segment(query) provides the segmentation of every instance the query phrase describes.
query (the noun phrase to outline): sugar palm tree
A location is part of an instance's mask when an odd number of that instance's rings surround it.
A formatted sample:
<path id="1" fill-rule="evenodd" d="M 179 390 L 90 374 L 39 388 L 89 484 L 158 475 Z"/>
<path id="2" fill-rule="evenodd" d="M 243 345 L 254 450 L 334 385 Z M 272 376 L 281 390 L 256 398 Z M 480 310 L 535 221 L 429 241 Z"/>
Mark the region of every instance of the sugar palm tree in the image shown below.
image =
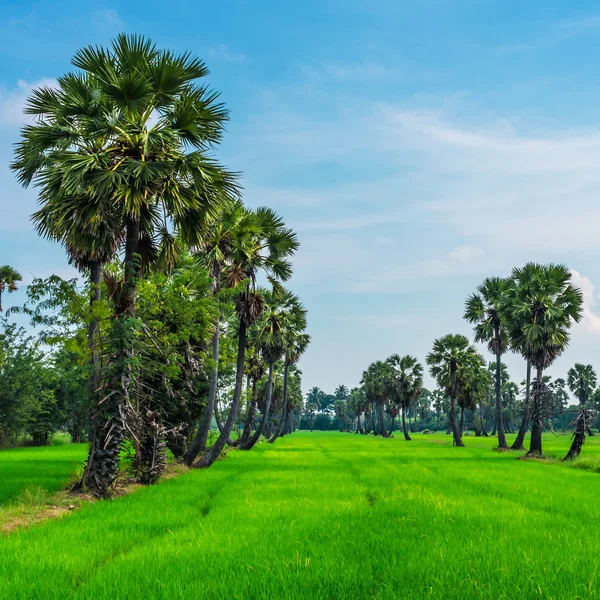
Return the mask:
<path id="1" fill-rule="evenodd" d="M 377 412 L 378 418 L 376 424 L 374 410 L 372 415 L 373 421 L 373 427 L 375 435 L 382 435 L 382 437 L 388 437 L 388 433 L 385 425 L 384 408 L 387 400 L 391 393 L 391 389 L 392 369 L 389 363 L 382 361 L 376 361 L 370 365 L 363 375 L 362 382 L 367 398 L 371 401 L 372 407 L 377 406 Z"/>
<path id="2" fill-rule="evenodd" d="M 238 247 L 228 273 L 231 287 L 241 287 L 236 299 L 236 311 L 239 323 L 235 387 L 229 414 L 223 430 L 215 443 L 210 449 L 194 466 L 201 467 L 208 467 L 216 460 L 229 438 L 237 415 L 242 389 L 244 371 L 247 330 L 261 317 L 265 306 L 265 296 L 263 291 L 257 288 L 256 281 L 258 275 L 263 274 L 272 287 L 274 294 L 283 294 L 283 289 L 281 283 L 286 281 L 291 277 L 292 271 L 290 260 L 299 245 L 296 234 L 290 229 L 286 227 L 284 221 L 271 209 L 260 207 L 253 212 L 254 228 L 247 243 Z"/>
<path id="3" fill-rule="evenodd" d="M 506 352 L 508 345 L 507 332 L 499 311 L 502 295 L 507 285 L 506 280 L 495 277 L 486 279 L 478 287 L 476 292 L 467 299 L 465 308 L 464 317 L 468 322 L 474 325 L 475 341 L 486 343 L 489 351 L 495 356 L 496 362 L 495 387 L 496 413 L 496 422 L 499 448 L 507 448 L 507 445 L 502 415 L 502 405 L 501 356 Z"/>
<path id="4" fill-rule="evenodd" d="M 293 336 L 295 331 L 303 331 L 306 326 L 306 311 L 296 296 L 288 292 L 275 291 L 265 294 L 265 309 L 258 324 L 257 342 L 268 368 L 268 376 L 265 409 L 260 423 L 255 432 L 245 444 L 241 445 L 241 449 L 248 450 L 252 448 L 260 438 L 269 414 L 273 390 L 274 363 L 282 358 L 286 349 L 286 342 Z M 283 387 L 283 397 L 287 392 L 287 371 Z"/>
<path id="5" fill-rule="evenodd" d="M 483 402 L 487 395 L 491 385 L 492 377 L 488 369 L 485 368 L 483 362 L 478 354 L 470 354 L 462 375 L 462 388 L 456 402 L 461 409 L 459 429 L 462 437 L 464 430 L 464 410 L 476 411 L 478 405 Z"/>
<path id="6" fill-rule="evenodd" d="M 567 384 L 572 393 L 577 397 L 582 408 L 586 406 L 596 387 L 597 381 L 597 375 L 592 365 L 584 365 L 580 363 L 576 363 L 568 372 L 567 377 Z"/>
<path id="7" fill-rule="evenodd" d="M 257 230 L 257 224 L 252 214 L 239 201 L 224 206 L 217 219 L 208 217 L 197 233 L 197 242 L 195 246 L 195 254 L 197 261 L 209 271 L 213 280 L 212 294 L 218 299 L 223 283 L 229 288 L 238 284 L 237 273 L 231 274 L 230 270 L 235 268 L 235 258 L 247 250 L 246 246 L 251 242 Z M 211 342 L 212 356 L 212 364 L 207 402 L 200 421 L 197 432 L 185 457 L 185 462 L 189 467 L 200 452 L 205 451 L 216 402 L 219 365 L 220 319 L 217 319 Z"/>
<path id="8" fill-rule="evenodd" d="M 210 150 L 220 141 L 227 113 L 214 94 L 197 82 L 209 73 L 203 62 L 189 53 L 177 54 L 159 49 L 145 37 L 119 35 L 109 48 L 88 47 L 76 52 L 72 62 L 79 72 L 59 78 L 57 88 L 42 88 L 34 91 L 25 109 L 37 122 L 22 129 L 23 142 L 18 148 L 14 166 L 24 184 L 37 179 L 42 203 L 58 188 L 64 198 L 84 197 L 95 209 L 90 214 L 115 213 L 125 241 L 123 280 L 115 290 L 115 318 L 113 322 L 111 374 L 94 416 L 96 434 L 90 448 L 84 486 L 99 496 L 107 496 L 118 471 L 120 449 L 125 433 L 125 408 L 129 403 L 137 280 L 140 274 L 139 257 L 144 238 L 148 238 L 161 248 L 165 257 L 173 254 L 176 244 L 171 227 L 186 239 L 190 237 L 204 214 L 217 215 L 219 207 L 237 193 L 236 180 L 210 157 Z"/>
<path id="9" fill-rule="evenodd" d="M 265 364 L 264 359 L 256 345 L 256 340 L 248 344 L 245 356 L 245 370 L 247 378 L 247 391 L 250 395 L 248 402 L 247 415 L 242 435 L 236 445 L 242 444 L 248 441 L 251 435 L 257 408 L 257 389 L 258 383 L 265 374 Z"/>
<path id="10" fill-rule="evenodd" d="M 576 363 L 568 372 L 567 377 L 567 383 L 571 391 L 578 398 L 581 408 L 585 409 L 596 387 L 597 381 L 597 375 L 592 365 L 584 365 L 580 363 Z M 587 432 L 590 435 L 594 435 L 590 427 L 588 427 Z M 591 424 L 591 418 L 587 421 Z"/>
<path id="11" fill-rule="evenodd" d="M 289 371 L 292 366 L 296 365 L 306 350 L 310 342 L 310 336 L 304 332 L 306 325 L 305 310 L 303 315 L 293 322 L 284 331 L 284 367 L 283 390 L 283 407 L 280 426 L 273 436 L 269 439 L 269 443 L 273 443 L 277 438 L 287 433 L 291 433 L 291 423 L 288 422 L 291 417 L 290 407 L 288 405 L 288 387 Z"/>
<path id="12" fill-rule="evenodd" d="M 0 266 L 0 312 L 2 312 L 2 294 L 6 291 L 10 293 L 17 291 L 17 283 L 23 280 L 21 274 L 12 267 L 8 265 Z"/>
<path id="13" fill-rule="evenodd" d="M 473 368 L 474 364 L 479 363 L 484 364 L 483 360 L 465 336 L 458 334 L 449 334 L 435 340 L 432 351 L 427 355 L 426 361 L 430 368 L 430 373 L 437 383 L 450 398 L 450 412 L 449 417 L 450 425 L 453 435 L 453 441 L 456 446 L 464 446 L 456 420 L 456 403 L 467 384 L 470 372 Z"/>
<path id="14" fill-rule="evenodd" d="M 418 397 L 421 392 L 423 385 L 423 368 L 416 358 L 408 355 L 401 357 L 397 354 L 394 354 L 387 359 L 387 363 L 392 367 L 392 387 L 395 399 L 401 410 L 403 433 L 406 441 L 410 441 L 411 439 L 407 429 L 405 417 L 406 411 Z"/>
<path id="15" fill-rule="evenodd" d="M 515 268 L 512 273 L 511 282 L 503 296 L 501 312 L 507 327 L 511 347 L 522 354 L 536 370 L 536 385 L 533 402 L 531 441 L 529 455 L 539 456 L 543 454 L 542 441 L 543 419 L 542 390 L 544 369 L 551 365 L 567 346 L 570 338 L 569 330 L 572 324 L 582 319 L 582 292 L 571 283 L 571 274 L 565 266 L 561 265 L 529 263 L 522 268 Z"/>

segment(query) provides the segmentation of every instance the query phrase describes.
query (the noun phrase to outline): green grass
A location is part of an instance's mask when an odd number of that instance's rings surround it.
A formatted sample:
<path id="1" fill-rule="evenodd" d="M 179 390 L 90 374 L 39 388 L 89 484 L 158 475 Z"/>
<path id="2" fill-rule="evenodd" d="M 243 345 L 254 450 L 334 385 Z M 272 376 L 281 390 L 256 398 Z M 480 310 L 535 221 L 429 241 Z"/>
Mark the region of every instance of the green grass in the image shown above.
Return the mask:
<path id="1" fill-rule="evenodd" d="M 64 487 L 78 467 L 85 460 L 87 444 L 65 444 L 34 448 L 32 447 L 6 450 L 0 450 L 0 507 L 9 503 L 14 502 L 25 496 L 47 494 L 54 492 Z"/>
<path id="2" fill-rule="evenodd" d="M 299 432 L 272 445 L 263 443 L 249 453 L 233 452 L 206 471 L 194 471 L 119 499 L 87 505 L 69 516 L 6 535 L 0 542 L 0 598 L 43 600 L 53 598 L 135 599 L 222 598 L 232 600 L 445 598 L 528 599 L 600 598 L 598 565 L 600 530 L 600 474 L 555 463 L 516 460 L 515 453 L 492 453 L 493 439 L 465 437 L 466 448 L 452 448 L 449 436 L 418 436 L 409 444 L 398 437 L 389 440 L 347 434 Z M 545 437 L 548 449 L 562 456 L 569 444 L 569 437 Z M 583 450 L 587 461 L 600 460 L 600 436 L 590 439 Z"/>

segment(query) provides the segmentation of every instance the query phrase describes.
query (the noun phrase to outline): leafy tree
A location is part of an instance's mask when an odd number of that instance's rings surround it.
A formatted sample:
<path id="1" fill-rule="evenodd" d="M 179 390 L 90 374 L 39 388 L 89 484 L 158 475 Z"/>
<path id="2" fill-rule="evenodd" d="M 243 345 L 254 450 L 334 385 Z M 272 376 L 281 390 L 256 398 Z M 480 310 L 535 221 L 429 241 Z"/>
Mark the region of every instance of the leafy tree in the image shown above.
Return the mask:
<path id="1" fill-rule="evenodd" d="M 501 313 L 506 324 L 509 335 L 511 347 L 522 354 L 536 370 L 536 388 L 533 405 L 531 443 L 528 455 L 542 455 L 542 440 L 543 418 L 542 393 L 543 372 L 565 349 L 569 341 L 569 330 L 573 322 L 579 322 L 582 317 L 582 295 L 580 290 L 571 284 L 571 273 L 564 265 L 542 265 L 530 262 L 525 267 L 513 269 L 510 283 L 503 297 Z"/>

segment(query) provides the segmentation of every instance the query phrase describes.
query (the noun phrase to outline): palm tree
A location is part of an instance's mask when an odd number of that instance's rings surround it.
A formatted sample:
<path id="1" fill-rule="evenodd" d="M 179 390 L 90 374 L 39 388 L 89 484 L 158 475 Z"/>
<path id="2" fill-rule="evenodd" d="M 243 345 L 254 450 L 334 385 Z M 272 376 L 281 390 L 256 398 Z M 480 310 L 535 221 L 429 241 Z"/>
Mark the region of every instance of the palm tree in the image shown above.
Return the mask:
<path id="1" fill-rule="evenodd" d="M 213 281 L 212 294 L 218 299 L 224 279 L 227 288 L 239 284 L 235 274 L 230 272 L 235 266 L 235 258 L 247 250 L 246 246 L 251 242 L 253 234 L 257 231 L 252 213 L 244 208 L 240 201 L 224 206 L 218 218 L 208 218 L 202 225 L 199 232 L 195 255 L 198 262 L 210 272 Z M 208 399 L 199 424 L 197 432 L 185 456 L 185 463 L 190 466 L 200 452 L 205 451 L 216 402 L 219 366 L 220 319 L 217 319 L 211 342 L 212 356 L 212 365 L 210 377 Z"/>
<path id="2" fill-rule="evenodd" d="M 488 394 L 492 379 L 491 375 L 488 369 L 484 368 L 484 364 L 479 355 L 476 355 L 469 355 L 467 362 L 462 374 L 463 383 L 461 391 L 457 399 L 457 403 L 461 410 L 460 423 L 459 428 L 462 437 L 464 429 L 464 410 L 475 411 L 480 403 L 482 403 Z"/>
<path id="3" fill-rule="evenodd" d="M 14 167 L 24 185 L 37 179 L 42 203 L 55 196 L 53 190 L 59 189 L 64 198 L 84 197 L 93 209 L 85 213 L 100 215 L 116 213 L 119 231 L 125 233 L 124 278 L 115 290 L 115 318 L 113 322 L 111 376 L 105 387 L 105 395 L 94 414 L 95 430 L 83 485 L 99 496 L 107 496 L 118 471 L 119 457 L 126 426 L 124 415 L 129 401 L 133 355 L 132 346 L 135 333 L 136 283 L 140 275 L 140 255 L 146 239 L 161 248 L 161 259 L 172 258 L 176 249 L 175 234 L 169 231 L 169 225 L 179 232 L 184 241 L 191 240 L 202 215 L 217 215 L 219 207 L 237 194 L 236 180 L 209 156 L 210 149 L 220 142 L 227 113 L 214 94 L 196 82 L 209 73 L 203 62 L 186 52 L 180 55 L 158 49 L 145 37 L 119 35 L 109 48 L 87 47 L 77 52 L 71 62 L 81 72 L 60 77 L 57 88 L 42 88 L 34 91 L 26 106 L 26 112 L 36 118 L 36 124 L 24 127 Z M 74 222 L 70 240 L 76 235 L 78 223 Z"/>
<path id="4" fill-rule="evenodd" d="M 579 322 L 582 317 L 582 295 L 580 290 L 571 284 L 571 274 L 565 266 L 561 265 L 528 263 L 525 267 L 513 269 L 511 281 L 503 297 L 501 311 L 509 336 L 511 348 L 521 353 L 536 370 L 536 385 L 533 404 L 531 442 L 528 455 L 539 456 L 543 455 L 542 442 L 543 418 L 542 393 L 544 369 L 551 365 L 567 346 L 570 338 L 569 330 L 573 322 Z"/>
<path id="5" fill-rule="evenodd" d="M 288 387 L 289 371 L 292 366 L 296 365 L 306 350 L 310 342 L 310 336 L 303 332 L 306 325 L 305 314 L 304 318 L 300 319 L 290 327 L 286 327 L 284 331 L 284 369 L 283 392 L 283 409 L 279 428 L 269 441 L 269 443 L 273 443 L 277 437 L 281 437 L 286 433 L 291 433 L 291 411 L 288 405 Z"/>
<path id="6" fill-rule="evenodd" d="M 397 354 L 394 354 L 387 359 L 387 363 L 392 367 L 392 387 L 396 401 L 400 405 L 402 418 L 403 432 L 406 441 L 411 441 L 406 425 L 405 415 L 406 411 L 417 398 L 421 392 L 423 384 L 423 368 L 416 358 L 408 355 L 401 357 Z"/>
<path id="7" fill-rule="evenodd" d="M 305 406 L 307 414 L 310 416 L 311 420 L 310 430 L 313 431 L 316 414 L 321 408 L 323 399 L 325 394 L 319 387 L 315 386 L 310 389 L 307 395 L 306 400 Z"/>
<path id="8" fill-rule="evenodd" d="M 17 283 L 23 280 L 21 274 L 12 267 L 8 265 L 0 266 L 0 312 L 2 312 L 2 294 L 6 291 L 10 293 L 17 291 Z"/>
<path id="9" fill-rule="evenodd" d="M 597 375 L 592 365 L 584 365 L 580 363 L 576 363 L 568 372 L 567 377 L 567 383 L 570 390 L 578 399 L 581 407 L 584 408 L 595 390 L 597 382 Z"/>
<path id="10" fill-rule="evenodd" d="M 478 287 L 476 292 L 469 297 L 466 302 L 464 317 L 468 322 L 474 324 L 475 341 L 487 343 L 488 349 L 496 358 L 495 392 L 496 406 L 496 422 L 499 448 L 508 448 L 503 424 L 501 394 L 502 390 L 501 373 L 501 356 L 507 351 L 508 339 L 506 329 L 500 315 L 499 308 L 502 296 L 507 285 L 506 280 L 495 277 L 486 279 Z"/>
<path id="11" fill-rule="evenodd" d="M 273 392 L 273 382 L 275 362 L 281 359 L 285 352 L 286 344 L 286 333 L 290 338 L 294 331 L 302 331 L 306 325 L 306 312 L 297 297 L 288 292 L 275 291 L 265 294 L 265 309 L 258 325 L 257 342 L 268 368 L 267 389 L 265 407 L 260 424 L 248 442 L 240 446 L 242 450 L 250 450 L 260 438 L 269 414 Z M 286 380 L 282 396 L 285 396 Z"/>
<path id="12" fill-rule="evenodd" d="M 299 245 L 296 234 L 286 226 L 282 219 L 272 209 L 260 207 L 253 212 L 254 226 L 247 243 L 239 246 L 233 257 L 228 276 L 230 287 L 242 287 L 236 298 L 236 308 L 239 324 L 235 387 L 229 414 L 223 430 L 215 443 L 210 449 L 194 466 L 201 467 L 209 467 L 215 461 L 223 449 L 230 435 L 236 418 L 241 395 L 244 371 L 247 330 L 261 317 L 265 307 L 265 296 L 262 290 L 257 289 L 256 282 L 257 276 L 262 272 L 273 289 L 272 295 L 283 295 L 282 283 L 291 277 L 292 271 L 290 260 Z"/>
<path id="13" fill-rule="evenodd" d="M 388 438 L 388 433 L 385 426 L 384 407 L 386 403 L 387 397 L 391 390 L 390 382 L 392 375 L 391 367 L 388 363 L 381 361 L 376 361 L 370 365 L 363 375 L 362 382 L 367 397 L 371 402 L 372 406 L 377 406 L 377 412 L 378 416 L 377 425 L 375 425 L 375 416 L 373 410 L 374 431 L 375 435 L 381 435 Z"/>
<path id="14" fill-rule="evenodd" d="M 593 393 L 596 387 L 597 381 L 597 375 L 592 365 L 584 365 L 580 363 L 576 363 L 568 372 L 567 377 L 567 383 L 570 390 L 578 398 L 581 408 L 585 409 L 587 404 Z M 594 435 L 590 427 L 586 430 L 589 435 Z"/>
<path id="15" fill-rule="evenodd" d="M 458 334 L 449 334 L 435 340 L 432 351 L 427 355 L 426 361 L 430 368 L 431 375 L 450 398 L 450 409 L 449 420 L 453 435 L 453 441 L 456 446 L 464 446 L 456 421 L 456 403 L 467 384 L 470 373 L 476 363 L 484 364 L 483 360 L 465 336 Z"/>

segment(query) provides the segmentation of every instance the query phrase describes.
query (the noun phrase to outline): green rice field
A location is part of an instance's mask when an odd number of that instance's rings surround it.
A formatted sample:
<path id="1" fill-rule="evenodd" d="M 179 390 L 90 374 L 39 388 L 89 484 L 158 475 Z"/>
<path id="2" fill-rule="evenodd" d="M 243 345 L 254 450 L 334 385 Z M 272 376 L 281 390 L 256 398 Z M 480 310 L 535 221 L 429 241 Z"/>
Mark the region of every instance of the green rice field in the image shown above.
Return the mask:
<path id="1" fill-rule="evenodd" d="M 298 432 L 271 445 L 263 443 L 250 452 L 233 451 L 208 470 L 190 472 L 115 500 L 89 504 L 62 518 L 13 532 L 0 538 L 0 598 L 13 599 L 243 599 L 378 599 L 407 598 L 563 599 L 600 597 L 598 540 L 600 536 L 600 474 L 591 470 L 600 460 L 600 436 L 587 440 L 580 469 L 549 461 L 516 460 L 523 453 L 493 452 L 494 438 L 465 437 L 466 448 L 452 448 L 450 435 L 415 435 L 413 442 L 330 432 Z M 1 502 L 19 493 L 17 487 L 33 483 L 58 488 L 86 452 L 82 445 L 0 452 Z M 561 457 L 569 446 L 569 436 L 545 436 L 546 451 Z"/>

